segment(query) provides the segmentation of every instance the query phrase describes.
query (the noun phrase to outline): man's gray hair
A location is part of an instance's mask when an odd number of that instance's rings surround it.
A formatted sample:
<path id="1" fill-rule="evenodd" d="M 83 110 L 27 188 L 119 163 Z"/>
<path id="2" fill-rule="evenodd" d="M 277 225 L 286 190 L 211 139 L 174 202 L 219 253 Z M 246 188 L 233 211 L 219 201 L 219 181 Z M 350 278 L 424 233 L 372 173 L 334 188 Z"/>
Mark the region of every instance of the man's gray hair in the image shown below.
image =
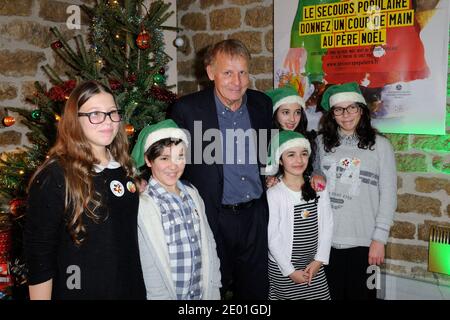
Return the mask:
<path id="1" fill-rule="evenodd" d="M 251 57 L 250 53 L 246 46 L 239 40 L 235 39 L 227 39 L 210 46 L 205 54 L 204 63 L 205 68 L 213 63 L 215 58 L 219 53 L 223 53 L 232 57 L 236 56 L 240 56 L 244 58 L 248 61 L 250 61 Z"/>

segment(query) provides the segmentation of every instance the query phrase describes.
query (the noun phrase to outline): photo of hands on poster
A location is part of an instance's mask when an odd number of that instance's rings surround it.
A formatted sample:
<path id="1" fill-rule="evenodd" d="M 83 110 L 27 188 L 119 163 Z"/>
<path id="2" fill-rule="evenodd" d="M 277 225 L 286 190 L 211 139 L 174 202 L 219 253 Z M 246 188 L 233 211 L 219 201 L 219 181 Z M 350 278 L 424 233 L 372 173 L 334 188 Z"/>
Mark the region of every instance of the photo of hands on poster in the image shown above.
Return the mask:
<path id="1" fill-rule="evenodd" d="M 432 134 L 440 135 L 445 134 L 449 24 L 449 0 L 274 0 L 274 7 L 274 83 L 275 88 L 289 84 L 294 85 L 307 104 L 308 130 L 316 129 L 321 115 L 321 108 L 317 106 L 317 100 L 328 85 L 355 81 L 359 84 L 371 112 L 374 125 L 382 132 L 389 133 Z"/>

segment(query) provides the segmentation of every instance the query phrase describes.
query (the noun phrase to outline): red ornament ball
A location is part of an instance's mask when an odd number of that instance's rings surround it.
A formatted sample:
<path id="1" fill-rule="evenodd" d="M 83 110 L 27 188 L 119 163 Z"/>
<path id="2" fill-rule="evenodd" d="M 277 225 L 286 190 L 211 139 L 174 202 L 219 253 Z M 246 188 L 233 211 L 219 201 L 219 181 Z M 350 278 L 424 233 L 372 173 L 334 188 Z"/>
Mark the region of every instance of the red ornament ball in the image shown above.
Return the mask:
<path id="1" fill-rule="evenodd" d="M 58 40 L 56 41 L 51 44 L 51 48 L 55 50 L 61 48 L 63 46 L 61 41 Z"/>
<path id="2" fill-rule="evenodd" d="M 145 30 L 144 30 L 140 32 L 136 40 L 136 45 L 137 43 L 138 48 L 144 50 L 150 47 L 150 42 L 151 38 L 149 33 Z"/>
<path id="3" fill-rule="evenodd" d="M 23 199 L 12 199 L 9 203 L 9 205 L 10 211 L 13 216 L 17 216 L 21 214 L 23 208 L 25 207 L 26 203 Z"/>

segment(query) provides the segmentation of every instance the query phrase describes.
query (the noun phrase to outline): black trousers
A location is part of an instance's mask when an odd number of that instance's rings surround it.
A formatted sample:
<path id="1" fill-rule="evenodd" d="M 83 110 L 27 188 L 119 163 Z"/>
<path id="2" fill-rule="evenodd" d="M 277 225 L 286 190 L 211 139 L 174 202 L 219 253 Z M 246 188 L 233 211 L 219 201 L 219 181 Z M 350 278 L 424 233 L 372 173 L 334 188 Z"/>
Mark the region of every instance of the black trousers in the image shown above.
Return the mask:
<path id="1" fill-rule="evenodd" d="M 234 210 L 222 208 L 219 216 L 218 231 L 215 236 L 218 254 L 221 264 L 222 286 L 221 293 L 223 298 L 227 298 L 228 294 L 232 292 L 232 298 L 239 300 L 264 300 L 268 299 L 268 290 L 269 286 L 268 275 L 268 239 L 267 234 L 268 212 L 267 202 L 264 196 L 255 201 L 251 207 L 234 211 Z"/>
<path id="2" fill-rule="evenodd" d="M 331 248 L 329 263 L 325 268 L 327 278 L 331 297 L 332 300 L 376 300 L 376 289 L 370 289 L 367 282 L 373 273 L 368 272 L 368 259 L 369 247 L 354 247 L 356 248 L 340 249 Z"/>

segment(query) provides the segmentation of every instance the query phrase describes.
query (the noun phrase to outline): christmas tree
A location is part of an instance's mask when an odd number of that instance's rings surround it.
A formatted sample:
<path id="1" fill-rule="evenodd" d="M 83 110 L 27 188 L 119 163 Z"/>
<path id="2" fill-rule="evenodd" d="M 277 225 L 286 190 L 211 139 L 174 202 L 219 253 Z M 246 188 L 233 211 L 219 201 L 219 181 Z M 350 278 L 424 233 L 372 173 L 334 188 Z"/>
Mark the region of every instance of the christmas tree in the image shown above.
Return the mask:
<path id="1" fill-rule="evenodd" d="M 48 151 L 55 141 L 57 124 L 63 110 L 65 102 L 79 81 L 92 79 L 102 82 L 113 90 L 118 105 L 123 111 L 123 121 L 127 124 L 126 129 L 132 143 L 134 133 L 146 125 L 165 119 L 165 108 L 177 97 L 167 89 L 165 72 L 170 58 L 164 50 L 163 30 L 177 30 L 163 25 L 174 12 L 170 10 L 170 4 L 155 0 L 147 9 L 142 0 L 98 0 L 94 7 L 81 6 L 91 20 L 88 40 L 84 40 L 79 34 L 71 41 L 64 39 L 57 27 L 49 29 L 58 39 L 51 44 L 51 48 L 62 58 L 70 70 L 62 78 L 48 65 L 43 67 L 53 86 L 48 90 L 38 82 L 35 83 L 36 91 L 34 96 L 27 101 L 35 107 L 34 111 L 21 108 L 8 108 L 21 115 L 21 121 L 30 131 L 27 136 L 31 144 L 0 158 L 0 193 L 5 202 L 0 213 L 0 299 L 12 295 L 11 289 L 26 285 L 26 273 L 22 257 L 21 229 L 26 218 L 26 192 L 28 181 L 36 169 L 45 159 Z M 14 125 L 15 117 L 7 116 L 2 119 L 5 126 Z"/>

